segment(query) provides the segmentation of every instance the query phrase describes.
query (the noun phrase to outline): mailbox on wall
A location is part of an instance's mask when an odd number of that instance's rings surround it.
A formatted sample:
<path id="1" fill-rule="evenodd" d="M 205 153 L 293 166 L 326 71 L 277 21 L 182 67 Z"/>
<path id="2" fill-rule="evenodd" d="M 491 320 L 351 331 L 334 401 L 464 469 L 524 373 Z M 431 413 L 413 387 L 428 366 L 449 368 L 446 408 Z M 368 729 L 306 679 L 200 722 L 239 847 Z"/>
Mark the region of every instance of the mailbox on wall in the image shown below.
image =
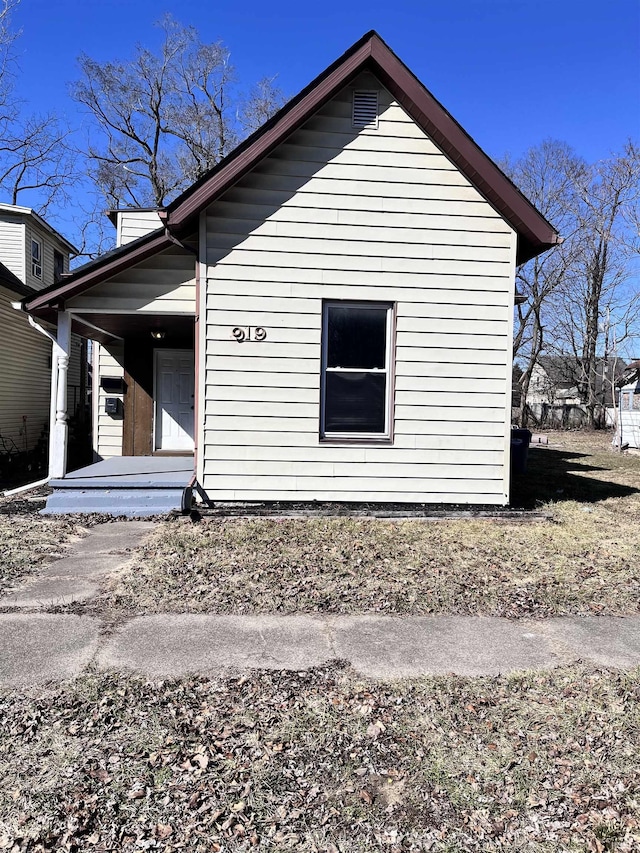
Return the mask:
<path id="1" fill-rule="evenodd" d="M 113 417 L 122 417 L 123 413 L 122 400 L 118 398 L 114 397 L 106 397 L 105 400 L 105 413 Z"/>

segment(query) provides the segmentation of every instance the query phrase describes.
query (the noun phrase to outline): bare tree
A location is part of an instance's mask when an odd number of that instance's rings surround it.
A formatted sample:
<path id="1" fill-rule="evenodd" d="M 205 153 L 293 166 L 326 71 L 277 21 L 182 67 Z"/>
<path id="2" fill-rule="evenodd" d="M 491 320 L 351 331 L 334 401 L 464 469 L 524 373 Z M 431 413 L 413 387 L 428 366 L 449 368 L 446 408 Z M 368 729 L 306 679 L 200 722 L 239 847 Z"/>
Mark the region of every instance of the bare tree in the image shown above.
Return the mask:
<path id="1" fill-rule="evenodd" d="M 576 188 L 576 214 L 579 230 L 579 251 L 573 259 L 571 275 L 566 277 L 555 295 L 555 307 L 557 319 L 556 336 L 559 345 L 573 353 L 579 366 L 577 381 L 580 396 L 587 409 L 588 421 L 592 427 L 597 425 L 597 415 L 602 403 L 597 393 L 602 384 L 598 375 L 599 363 L 607 364 L 611 353 L 611 343 L 615 338 L 617 347 L 637 329 L 637 295 L 634 289 L 627 286 L 630 267 L 630 250 L 626 239 L 628 218 L 640 185 L 640 170 L 637 158 L 629 157 L 624 150 L 620 155 L 596 163 L 578 182 Z"/>
<path id="2" fill-rule="evenodd" d="M 133 60 L 100 63 L 85 55 L 79 58 L 82 77 L 72 88 L 72 96 L 85 106 L 94 121 L 87 152 L 93 164 L 93 175 L 110 206 L 162 206 L 217 163 L 235 146 L 246 127 L 242 117 L 260 113 L 268 116 L 284 99 L 271 80 L 262 81 L 259 90 L 241 106 L 229 52 L 221 42 L 203 43 L 194 27 L 183 27 L 169 15 L 158 22 L 162 32 L 162 43 L 157 53 L 138 45 Z"/>
<path id="3" fill-rule="evenodd" d="M 26 196 L 27 203 L 44 215 L 52 206 L 68 201 L 70 187 L 75 181 L 75 153 L 70 141 L 71 131 L 52 113 L 41 115 L 25 113 L 25 104 L 15 97 L 15 80 L 19 72 L 14 45 L 20 33 L 12 28 L 11 16 L 20 0 L 0 0 L 0 196 L 15 205 Z"/>
<path id="4" fill-rule="evenodd" d="M 585 162 L 565 143 L 554 140 L 545 140 L 538 146 L 530 149 L 517 161 L 507 160 L 501 164 L 504 170 L 544 216 L 557 228 L 563 238 L 563 244 L 533 259 L 520 267 L 517 272 L 517 289 L 525 300 L 516 306 L 513 354 L 523 370 L 519 380 L 521 391 L 519 421 L 523 427 L 527 422 L 527 395 L 534 368 L 547 343 L 547 328 L 554 320 L 549 314 L 550 299 L 555 290 L 564 282 L 572 267 L 577 250 L 577 234 L 578 224 L 575 214 L 575 187 L 587 168 Z"/>
<path id="5" fill-rule="evenodd" d="M 276 77 L 261 79 L 253 88 L 247 97 L 243 99 L 238 114 L 238 118 L 242 127 L 248 134 L 261 127 L 283 104 L 283 96 L 281 90 L 275 85 Z"/>
<path id="6" fill-rule="evenodd" d="M 7 124 L 0 138 L 0 188 L 6 195 L 11 204 L 18 204 L 24 194 L 36 198 L 35 206 L 43 216 L 53 206 L 69 200 L 71 189 L 77 178 L 75 168 L 76 154 L 74 148 L 70 143 L 71 131 L 60 123 L 55 115 L 50 114 L 42 116 L 32 115 Z"/>
<path id="7" fill-rule="evenodd" d="M 624 164 L 623 168 L 627 169 L 636 175 L 636 180 L 632 182 L 632 187 L 635 182 L 635 189 L 631 188 L 627 198 L 623 215 L 626 227 L 623 231 L 623 239 L 626 246 L 634 255 L 640 254 L 640 182 L 637 178 L 640 173 L 640 145 L 631 139 L 625 144 L 621 159 Z"/>
<path id="8" fill-rule="evenodd" d="M 0 0 L 0 121 L 5 118 L 5 113 L 9 114 L 14 104 L 13 92 L 16 68 L 13 46 L 20 33 L 12 29 L 11 17 L 14 10 L 21 0 Z"/>

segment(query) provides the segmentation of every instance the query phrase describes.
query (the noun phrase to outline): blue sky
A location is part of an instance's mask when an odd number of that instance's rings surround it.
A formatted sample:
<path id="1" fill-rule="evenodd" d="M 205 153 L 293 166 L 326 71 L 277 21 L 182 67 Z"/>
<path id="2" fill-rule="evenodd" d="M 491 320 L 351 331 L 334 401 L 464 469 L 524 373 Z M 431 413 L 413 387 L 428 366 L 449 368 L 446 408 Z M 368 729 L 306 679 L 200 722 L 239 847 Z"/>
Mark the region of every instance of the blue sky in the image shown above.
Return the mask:
<path id="1" fill-rule="evenodd" d="M 82 51 L 99 60 L 127 58 L 137 42 L 153 47 L 160 37 L 152 25 L 167 10 L 182 23 L 196 25 L 205 41 L 221 39 L 230 49 L 240 80 L 248 85 L 264 76 L 277 74 L 281 88 L 292 96 L 369 29 L 376 29 L 399 56 L 489 154 L 498 158 L 508 151 L 516 157 L 548 136 L 566 141 L 590 161 L 620 149 L 628 136 L 640 137 L 640 0 L 458 0 L 454 3 L 405 0 L 383 3 L 378 0 L 330 0 L 314 4 L 285 0 L 230 2 L 134 0 L 23 0 L 13 20 L 23 31 L 17 46 L 21 69 L 18 90 L 34 110 L 54 109 L 78 124 L 77 109 L 67 96 L 68 84 L 78 76 L 76 58 Z"/>

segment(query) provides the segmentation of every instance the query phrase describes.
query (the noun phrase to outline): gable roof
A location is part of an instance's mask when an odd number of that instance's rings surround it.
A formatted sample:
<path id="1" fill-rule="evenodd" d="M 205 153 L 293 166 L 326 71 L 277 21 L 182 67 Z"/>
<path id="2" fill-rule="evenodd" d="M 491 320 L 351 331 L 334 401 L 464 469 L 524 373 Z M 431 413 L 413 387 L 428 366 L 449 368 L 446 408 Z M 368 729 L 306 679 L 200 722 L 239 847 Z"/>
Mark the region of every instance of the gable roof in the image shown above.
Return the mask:
<path id="1" fill-rule="evenodd" d="M 46 231 L 65 247 L 70 255 L 77 255 L 80 251 L 59 232 L 55 229 L 32 208 L 4 203 L 0 203 L 0 212 L 10 215 L 32 218 L 42 229 Z"/>
<path id="2" fill-rule="evenodd" d="M 170 234 L 184 235 L 194 231 L 199 213 L 252 169 L 361 72 L 368 71 L 374 73 L 413 119 L 514 229 L 518 235 L 517 263 L 522 263 L 558 243 L 558 233 L 394 53 L 374 30 L 366 34 L 260 128 L 159 213 L 166 232 L 156 231 L 124 246 L 76 270 L 60 285 L 39 292 L 38 296 L 24 301 L 26 310 L 36 312 L 78 294 L 116 272 L 140 262 L 154 253 L 172 245 Z"/>

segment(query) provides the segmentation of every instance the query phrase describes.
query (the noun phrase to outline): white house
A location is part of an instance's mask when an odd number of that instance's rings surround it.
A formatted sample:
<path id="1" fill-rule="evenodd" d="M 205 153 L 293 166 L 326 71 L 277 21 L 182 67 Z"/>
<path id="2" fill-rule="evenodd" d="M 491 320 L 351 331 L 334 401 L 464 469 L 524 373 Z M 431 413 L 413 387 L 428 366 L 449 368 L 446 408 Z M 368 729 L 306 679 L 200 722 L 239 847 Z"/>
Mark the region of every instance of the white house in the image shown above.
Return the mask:
<path id="1" fill-rule="evenodd" d="M 516 266 L 555 245 L 559 235 L 374 32 L 368 33 L 228 157 L 162 211 L 117 211 L 120 247 L 74 272 L 67 280 L 23 302 L 27 312 L 58 323 L 63 350 L 71 326 L 96 340 L 96 454 L 100 460 L 194 456 L 194 481 L 206 501 L 302 500 L 506 504 L 509 500 L 510 417 L 512 325 Z M 126 243 L 136 227 L 154 229 Z"/>
<path id="2" fill-rule="evenodd" d="M 640 449 L 640 360 L 635 360 L 626 366 L 625 370 L 618 383 L 616 394 L 616 407 L 611 407 L 607 410 L 609 422 L 615 427 L 614 444 L 618 446 L 625 445 L 634 450 Z"/>
<path id="3" fill-rule="evenodd" d="M 59 282 L 68 271 L 70 255 L 77 254 L 77 249 L 34 211 L 27 207 L 0 203 L 0 453 L 32 450 L 48 428 L 50 408 L 51 342 L 29 324 L 28 317 L 14 310 L 12 304 Z M 81 339 L 74 335 L 70 363 L 68 397 L 70 409 L 74 411 L 80 403 L 82 381 L 81 376 Z"/>

